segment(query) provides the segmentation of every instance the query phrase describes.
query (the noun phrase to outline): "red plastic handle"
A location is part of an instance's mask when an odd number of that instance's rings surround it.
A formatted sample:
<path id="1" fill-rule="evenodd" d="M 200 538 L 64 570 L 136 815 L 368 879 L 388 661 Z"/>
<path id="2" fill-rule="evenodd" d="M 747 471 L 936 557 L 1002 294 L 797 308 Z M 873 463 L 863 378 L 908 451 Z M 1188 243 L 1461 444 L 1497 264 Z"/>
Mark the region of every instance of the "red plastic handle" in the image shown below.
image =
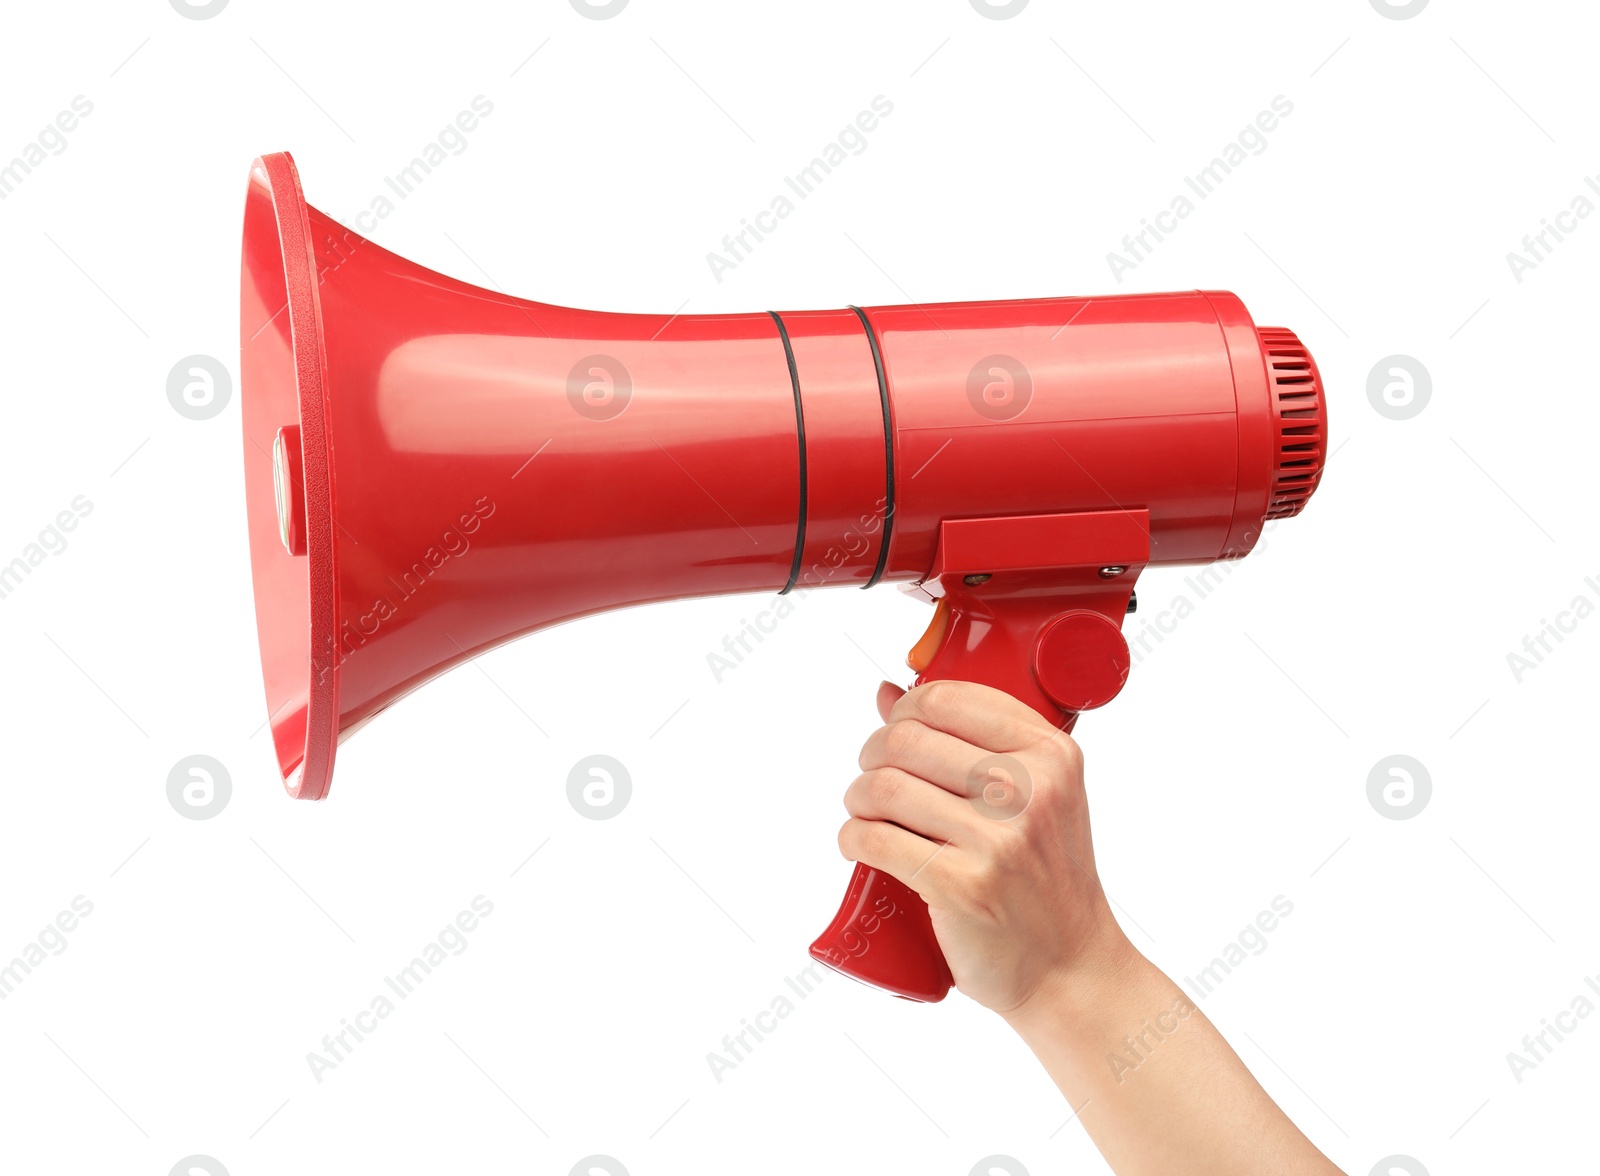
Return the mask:
<path id="1" fill-rule="evenodd" d="M 844 899 L 832 922 L 811 946 L 810 955 L 837 971 L 910 1000 L 933 1003 L 942 1000 L 953 984 L 951 973 L 932 930 L 929 909 L 919 895 L 887 873 L 859 863 L 855 867 Z"/>
<path id="2" fill-rule="evenodd" d="M 1128 652 L 1119 630 L 1132 585 L 1072 585 L 1038 573 L 986 578 L 970 585 L 963 576 L 942 576 L 943 594 L 929 632 L 912 652 L 912 666 L 921 670 L 917 682 L 958 679 L 994 686 L 1022 700 L 1064 730 L 1071 731 L 1079 711 L 1101 705 L 1117 693 L 1128 673 Z M 924 1002 L 940 1002 L 954 983 L 934 933 L 927 905 L 916 892 L 883 871 L 857 863 L 838 914 L 810 947 L 811 956 L 846 975 L 904 998 Z"/>

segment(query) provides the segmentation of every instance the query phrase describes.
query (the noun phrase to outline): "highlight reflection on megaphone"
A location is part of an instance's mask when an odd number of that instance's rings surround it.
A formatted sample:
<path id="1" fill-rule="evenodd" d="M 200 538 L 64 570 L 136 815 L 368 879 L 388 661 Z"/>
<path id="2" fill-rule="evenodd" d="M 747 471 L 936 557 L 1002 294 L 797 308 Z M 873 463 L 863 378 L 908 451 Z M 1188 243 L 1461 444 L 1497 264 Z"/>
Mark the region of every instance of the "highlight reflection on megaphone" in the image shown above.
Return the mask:
<path id="1" fill-rule="evenodd" d="M 936 604 L 931 626 L 910 657 L 919 681 L 963 678 L 1004 689 L 1064 728 L 1120 691 L 1130 664 L 1120 626 L 1146 565 L 1200 563 L 1248 554 L 1265 520 L 1297 514 L 1317 486 L 1326 452 L 1326 409 L 1314 360 L 1289 330 L 1257 327 L 1233 294 L 1201 292 L 717 315 L 602 314 L 526 301 L 446 278 L 385 251 L 306 204 L 291 157 L 274 153 L 252 165 L 244 218 L 241 311 L 244 459 L 257 620 L 273 743 L 291 796 L 325 797 L 339 741 L 413 687 L 503 641 L 600 610 L 698 595 L 901 582 Z M 843 972 L 916 1000 L 940 1000 L 952 983 L 920 898 L 886 874 L 858 865 L 842 908 L 811 953 Z"/>

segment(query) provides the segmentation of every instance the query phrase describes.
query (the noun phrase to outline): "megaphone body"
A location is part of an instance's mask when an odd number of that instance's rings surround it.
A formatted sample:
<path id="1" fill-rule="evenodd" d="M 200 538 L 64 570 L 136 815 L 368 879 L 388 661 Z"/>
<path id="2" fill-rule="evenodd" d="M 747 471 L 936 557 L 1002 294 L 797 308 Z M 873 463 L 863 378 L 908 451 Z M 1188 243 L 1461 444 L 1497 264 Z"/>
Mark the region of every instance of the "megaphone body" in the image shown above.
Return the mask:
<path id="1" fill-rule="evenodd" d="M 339 741 L 423 681 L 504 641 L 597 611 L 699 595 L 901 584 L 935 602 L 933 624 L 910 658 L 922 681 L 956 677 L 1006 689 L 1064 729 L 1121 689 L 1130 661 L 1120 630 L 1139 573 L 1149 564 L 1191 564 L 1246 555 L 1267 519 L 1296 514 L 1317 484 L 1326 448 L 1326 410 L 1314 361 L 1289 331 L 1257 327 L 1233 294 L 1204 292 L 718 315 L 612 314 L 550 306 L 471 286 L 404 261 L 306 205 L 292 161 L 281 153 L 255 161 L 245 207 L 241 309 L 244 457 L 257 621 L 274 748 L 291 796 L 325 797 Z M 940 1000 L 952 983 L 920 898 L 891 878 L 858 865 L 843 907 L 811 951 L 834 968 L 916 1000 Z"/>

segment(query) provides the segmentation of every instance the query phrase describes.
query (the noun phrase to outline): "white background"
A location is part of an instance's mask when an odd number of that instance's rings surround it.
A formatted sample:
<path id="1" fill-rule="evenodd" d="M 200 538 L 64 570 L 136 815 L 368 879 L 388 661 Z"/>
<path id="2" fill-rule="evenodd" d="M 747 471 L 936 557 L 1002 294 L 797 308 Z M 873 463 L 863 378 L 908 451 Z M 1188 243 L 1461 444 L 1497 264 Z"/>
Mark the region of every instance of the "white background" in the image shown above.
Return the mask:
<path id="1" fill-rule="evenodd" d="M 198 1152 L 234 1173 L 566 1171 L 596 1153 L 635 1173 L 807 1171 L 961 1173 L 997 1153 L 1033 1172 L 1106 1170 L 1042 1071 L 998 1019 L 962 998 L 916 1007 L 831 977 L 719 1085 L 705 1056 L 779 994 L 834 909 L 849 871 L 832 840 L 879 678 L 898 669 L 927 614 L 893 590 L 815 592 L 720 686 L 705 659 L 769 598 L 706 599 L 594 618 L 499 649 L 398 704 L 341 749 L 331 799 L 317 806 L 284 799 L 264 730 L 244 521 L 237 390 L 220 416 L 190 421 L 167 402 L 168 370 L 198 352 L 237 368 L 237 244 L 247 165 L 257 153 L 293 150 L 311 202 L 348 222 L 478 94 L 494 114 L 371 235 L 420 264 L 545 301 L 607 309 L 689 313 L 1211 287 L 1237 291 L 1260 322 L 1293 327 L 1321 362 L 1336 450 L 1318 495 L 1142 659 L 1121 698 L 1080 724 L 1103 878 L 1135 943 L 1175 978 L 1195 973 L 1280 894 L 1295 911 L 1202 1005 L 1289 1114 L 1349 1173 L 1403 1153 L 1436 1174 L 1591 1167 L 1600 1017 L 1588 1019 L 1518 1084 L 1505 1058 L 1600 973 L 1593 862 L 1597 619 L 1587 619 L 1519 683 L 1506 656 L 1580 595 L 1600 603 L 1593 483 L 1596 216 L 1517 282 L 1505 258 L 1599 173 L 1590 6 L 1436 2 L 1411 20 L 1385 19 L 1365 0 L 1310 4 L 1032 4 L 1011 20 L 984 19 L 967 2 L 758 6 L 634 2 L 612 20 L 584 19 L 564 0 L 441 6 L 237 0 L 205 21 L 147 1 L 8 8 L 0 99 L 0 161 L 19 151 L 80 94 L 94 110 L 0 205 L 4 396 L 0 562 L 9 562 L 81 494 L 93 511 L 0 605 L 7 768 L 0 836 L 0 962 L 23 950 L 79 894 L 94 910 L 0 1005 L 0 1170 L 157 1173 Z M 866 146 L 720 284 L 705 258 L 879 94 L 895 104 Z M 495 910 L 424 986 L 318 1084 L 305 1058 L 480 893 Z M 1120 285 L 1105 258 L 1280 94 L 1294 113 Z M 615 820 L 585 820 L 566 799 L 568 769 L 595 752 L 627 765 L 634 797 Z M 1433 798 L 1417 818 L 1388 820 L 1367 800 L 1368 771 L 1396 752 L 1427 765 Z M 167 801 L 167 773 L 192 753 L 227 765 L 232 801 L 212 820 L 187 820 Z M 1432 401 L 1411 420 L 1390 420 L 1368 403 L 1368 371 L 1400 352 L 1432 374 Z M 1145 575 L 1130 637 L 1190 590 L 1171 569 Z"/>

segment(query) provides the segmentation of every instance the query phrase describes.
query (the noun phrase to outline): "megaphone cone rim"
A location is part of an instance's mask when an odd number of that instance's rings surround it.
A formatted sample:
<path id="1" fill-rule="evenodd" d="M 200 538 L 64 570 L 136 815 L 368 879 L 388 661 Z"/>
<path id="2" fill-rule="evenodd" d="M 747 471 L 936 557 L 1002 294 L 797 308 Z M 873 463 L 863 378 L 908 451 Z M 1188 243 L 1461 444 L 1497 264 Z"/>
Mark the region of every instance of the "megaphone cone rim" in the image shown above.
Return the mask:
<path id="1" fill-rule="evenodd" d="M 266 190 L 275 220 L 290 336 L 298 420 L 277 422 L 279 426 L 298 425 L 302 449 L 301 484 L 306 532 L 304 556 L 291 555 L 275 542 L 269 558 L 308 560 L 309 633 L 272 610 L 270 594 L 261 592 L 263 567 L 254 566 L 257 627 L 265 663 L 269 650 L 304 648 L 306 689 L 281 700 L 268 695 L 269 723 L 277 723 L 281 712 L 305 699 L 304 740 L 298 754 L 275 743 L 286 790 L 297 799 L 322 799 L 328 791 L 338 739 L 339 695 L 339 617 L 331 468 L 328 446 L 323 322 L 313 258 L 309 213 L 292 156 L 282 152 L 262 155 L 252 163 L 250 183 Z M 249 516 L 278 531 L 278 503 L 272 496 L 247 491 Z M 269 461 L 273 438 L 268 437 L 265 458 L 254 451 L 263 443 L 250 435 L 250 413 L 244 415 L 246 460 Z M 241 354 L 241 400 L 268 395 L 267 389 L 254 389 Z M 241 305 L 241 353 L 264 325 L 245 321 Z M 248 240 L 258 208 L 247 198 L 245 235 Z M 246 282 L 252 279 L 249 249 L 245 250 Z M 267 562 L 253 546 L 252 561 Z"/>

